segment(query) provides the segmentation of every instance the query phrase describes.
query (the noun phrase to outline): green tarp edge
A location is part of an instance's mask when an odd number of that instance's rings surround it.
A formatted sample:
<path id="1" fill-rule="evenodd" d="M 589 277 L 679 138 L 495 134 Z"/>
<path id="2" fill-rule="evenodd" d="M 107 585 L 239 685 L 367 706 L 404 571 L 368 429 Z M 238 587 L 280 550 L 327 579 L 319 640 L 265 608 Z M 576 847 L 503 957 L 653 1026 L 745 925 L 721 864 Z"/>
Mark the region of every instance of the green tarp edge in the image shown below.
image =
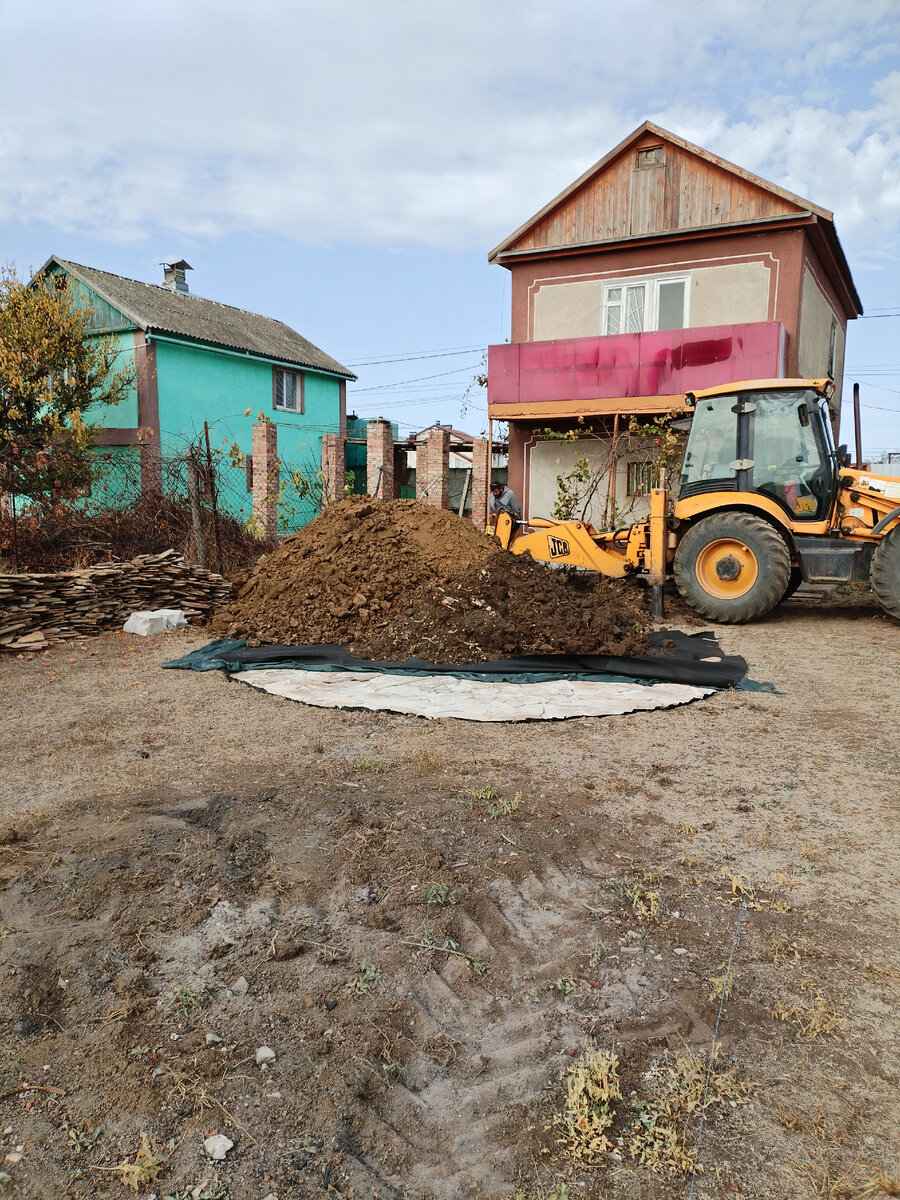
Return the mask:
<path id="1" fill-rule="evenodd" d="M 220 638 L 182 657 L 161 664 L 163 669 L 180 669 L 198 671 L 222 670 L 231 673 L 267 669 L 291 669 L 322 672 L 357 671 L 363 669 L 360 665 L 346 666 L 338 663 L 318 664 L 285 658 L 276 662 L 244 663 L 230 661 L 223 656 L 244 648 L 247 642 L 237 639 Z M 624 682 L 651 686 L 658 681 L 617 673 L 613 674 L 566 672 L 495 672 L 446 671 L 442 672 L 458 679 L 491 682 L 531 683 L 564 680 L 595 682 Z M 736 690 L 779 694 L 772 683 L 750 680 L 746 676 L 733 685 Z M 428 677 L 433 671 L 392 668 L 378 664 L 367 664 L 365 669 L 374 673 L 410 675 Z"/>

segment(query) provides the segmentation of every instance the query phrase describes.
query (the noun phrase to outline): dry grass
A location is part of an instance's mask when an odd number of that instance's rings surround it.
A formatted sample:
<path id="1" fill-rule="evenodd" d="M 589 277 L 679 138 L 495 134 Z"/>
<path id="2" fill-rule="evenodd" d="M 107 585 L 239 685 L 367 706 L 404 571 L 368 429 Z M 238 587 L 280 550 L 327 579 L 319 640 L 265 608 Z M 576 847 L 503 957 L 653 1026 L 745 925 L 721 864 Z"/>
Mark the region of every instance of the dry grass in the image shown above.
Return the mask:
<path id="1" fill-rule="evenodd" d="M 848 1002 L 842 999 L 829 1000 L 819 987 L 806 980 L 800 980 L 797 985 L 809 998 L 801 1002 L 779 1001 L 769 1011 L 771 1016 L 794 1026 L 798 1040 L 811 1040 L 836 1034 L 846 1026 Z"/>
<path id="2" fill-rule="evenodd" d="M 636 1114 L 628 1147 L 630 1155 L 643 1165 L 686 1174 L 693 1170 L 695 1159 L 695 1123 L 702 1111 L 716 1105 L 727 1108 L 747 1101 L 754 1088 L 754 1084 L 739 1080 L 734 1070 L 717 1068 L 714 1055 L 712 1066 L 694 1050 L 687 1047 L 678 1053 L 665 1052 L 653 1065 L 644 1078 L 652 1092 L 648 1099 L 637 1098 L 631 1102 Z"/>
<path id="3" fill-rule="evenodd" d="M 555 1124 L 565 1129 L 561 1142 L 568 1156 L 581 1165 L 597 1165 L 618 1145 L 636 1162 L 653 1169 L 688 1174 L 694 1166 L 696 1123 L 703 1111 L 717 1104 L 725 1110 L 747 1101 L 755 1085 L 739 1080 L 734 1069 L 720 1069 L 687 1046 L 682 1051 L 659 1054 L 641 1080 L 642 1095 L 632 1092 L 628 1107 L 624 1106 L 618 1056 L 612 1051 L 597 1049 L 584 1054 L 566 1073 L 566 1098 L 563 1112 L 555 1117 Z M 627 1122 L 625 1136 L 613 1141 L 608 1131 L 623 1118 Z"/>
<path id="4" fill-rule="evenodd" d="M 852 1196 L 852 1200 L 863 1200 L 867 1197 L 876 1197 L 882 1195 L 892 1197 L 900 1196 L 900 1163 L 897 1168 L 890 1175 L 881 1167 L 877 1167 L 872 1174 L 858 1182 Z"/>
<path id="5" fill-rule="evenodd" d="M 612 1147 L 607 1132 L 613 1124 L 616 1102 L 621 1099 L 621 1088 L 618 1056 L 611 1051 L 598 1049 L 589 1051 L 568 1068 L 566 1075 L 566 1099 L 563 1113 L 557 1117 L 557 1122 L 564 1130 L 562 1141 L 570 1158 L 583 1165 L 598 1164 Z"/>

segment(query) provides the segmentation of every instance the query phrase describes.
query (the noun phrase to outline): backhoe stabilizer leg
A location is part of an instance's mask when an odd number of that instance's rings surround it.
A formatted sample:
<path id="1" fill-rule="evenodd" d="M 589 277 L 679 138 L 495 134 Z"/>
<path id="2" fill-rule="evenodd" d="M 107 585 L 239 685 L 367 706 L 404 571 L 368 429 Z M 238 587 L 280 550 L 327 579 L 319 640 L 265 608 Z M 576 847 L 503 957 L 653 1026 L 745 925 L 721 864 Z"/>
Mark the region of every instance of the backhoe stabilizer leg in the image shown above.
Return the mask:
<path id="1" fill-rule="evenodd" d="M 666 523 L 667 495 L 665 487 L 663 486 L 651 490 L 649 525 L 649 555 L 648 572 L 651 589 L 651 610 L 654 618 L 662 618 L 664 614 L 663 590 L 666 577 Z"/>

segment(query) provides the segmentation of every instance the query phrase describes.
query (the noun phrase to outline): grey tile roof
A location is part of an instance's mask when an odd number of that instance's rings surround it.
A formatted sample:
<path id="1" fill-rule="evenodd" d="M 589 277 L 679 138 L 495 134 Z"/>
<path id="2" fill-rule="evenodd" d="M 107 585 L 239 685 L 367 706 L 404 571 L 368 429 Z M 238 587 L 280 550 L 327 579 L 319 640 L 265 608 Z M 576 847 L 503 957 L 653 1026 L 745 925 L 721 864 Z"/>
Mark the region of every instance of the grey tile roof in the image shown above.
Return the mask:
<path id="1" fill-rule="evenodd" d="M 251 353 L 301 366 L 316 368 L 353 380 L 357 377 L 349 370 L 281 321 L 189 294 L 176 292 L 160 285 L 145 283 L 67 261 L 53 255 L 43 270 L 55 262 L 122 312 L 142 329 L 191 339 Z"/>

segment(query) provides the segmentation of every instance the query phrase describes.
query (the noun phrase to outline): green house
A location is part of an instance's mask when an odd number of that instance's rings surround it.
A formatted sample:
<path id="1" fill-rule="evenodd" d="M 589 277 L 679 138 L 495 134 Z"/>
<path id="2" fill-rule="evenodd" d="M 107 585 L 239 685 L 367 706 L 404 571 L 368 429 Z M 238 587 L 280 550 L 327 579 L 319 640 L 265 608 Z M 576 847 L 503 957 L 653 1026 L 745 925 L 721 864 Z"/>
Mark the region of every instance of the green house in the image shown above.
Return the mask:
<path id="1" fill-rule="evenodd" d="M 235 445 L 246 458 L 246 469 L 234 470 L 222 492 L 222 502 L 236 517 L 245 518 L 252 509 L 252 425 L 262 412 L 277 427 L 278 453 L 286 472 L 316 473 L 321 463 L 321 438 L 326 433 L 344 433 L 346 422 L 346 383 L 357 376 L 281 321 L 190 294 L 184 275 L 191 267 L 183 259 L 165 262 L 163 284 L 149 284 L 51 256 L 38 274 L 67 275 L 72 296 L 93 311 L 90 326 L 94 333 L 115 336 L 125 360 L 135 366 L 136 384 L 128 401 L 114 408 L 93 407 L 86 419 L 103 427 L 96 443 L 112 463 L 109 479 L 124 478 L 126 465 L 137 465 L 142 489 L 165 490 L 167 470 L 195 447 L 205 452 L 207 435 L 213 452 Z M 287 524 L 296 528 L 316 515 L 315 505 L 294 508 Z"/>

